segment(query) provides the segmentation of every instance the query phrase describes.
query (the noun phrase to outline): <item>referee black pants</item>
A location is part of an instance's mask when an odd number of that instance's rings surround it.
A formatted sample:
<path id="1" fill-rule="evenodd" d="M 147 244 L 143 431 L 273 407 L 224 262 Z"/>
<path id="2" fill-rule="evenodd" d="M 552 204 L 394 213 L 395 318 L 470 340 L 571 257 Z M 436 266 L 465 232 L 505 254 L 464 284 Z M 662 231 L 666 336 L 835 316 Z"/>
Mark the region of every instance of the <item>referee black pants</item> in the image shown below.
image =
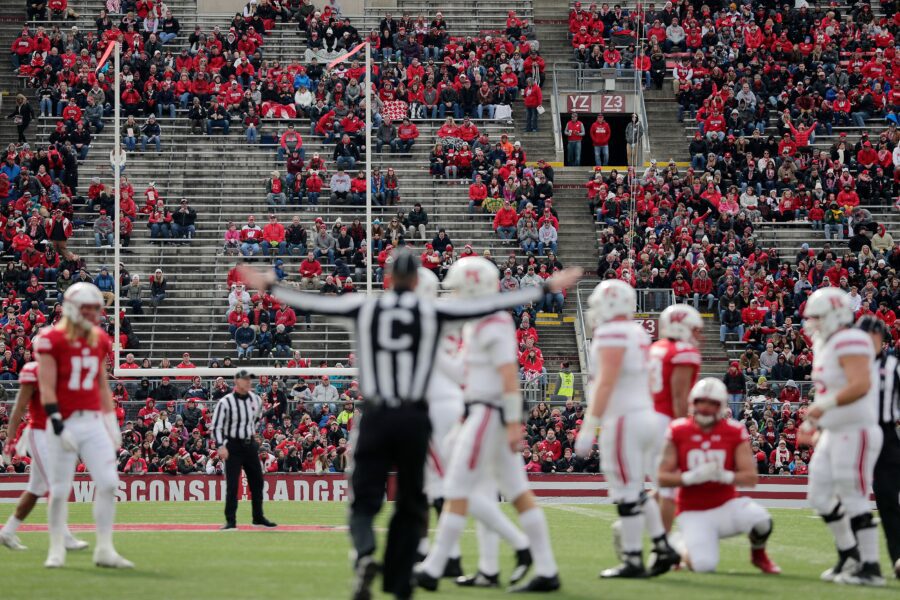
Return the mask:
<path id="1" fill-rule="evenodd" d="M 900 439 L 896 428 L 883 426 L 884 440 L 881 452 L 875 466 L 873 481 L 873 489 L 879 514 L 885 534 L 892 565 L 900 558 Z"/>
<path id="2" fill-rule="evenodd" d="M 231 439 L 227 442 L 228 458 L 225 462 L 226 490 L 225 511 L 226 523 L 236 523 L 236 514 L 238 503 L 238 491 L 242 469 L 246 473 L 247 481 L 251 496 L 253 522 L 264 520 L 263 509 L 263 478 L 262 469 L 258 455 L 259 447 L 254 441 L 244 441 Z"/>
<path id="3" fill-rule="evenodd" d="M 422 403 L 394 408 L 372 407 L 365 411 L 360 423 L 354 453 L 354 463 L 351 479 L 350 531 L 358 558 L 375 553 L 375 540 L 372 525 L 375 515 L 380 511 L 385 496 L 388 474 L 392 470 L 396 470 L 395 510 L 390 523 L 383 564 L 383 590 L 387 593 L 403 598 L 412 596 L 411 577 L 423 525 L 428 519 L 427 499 L 424 493 L 424 469 L 431 428 L 426 405 Z"/>

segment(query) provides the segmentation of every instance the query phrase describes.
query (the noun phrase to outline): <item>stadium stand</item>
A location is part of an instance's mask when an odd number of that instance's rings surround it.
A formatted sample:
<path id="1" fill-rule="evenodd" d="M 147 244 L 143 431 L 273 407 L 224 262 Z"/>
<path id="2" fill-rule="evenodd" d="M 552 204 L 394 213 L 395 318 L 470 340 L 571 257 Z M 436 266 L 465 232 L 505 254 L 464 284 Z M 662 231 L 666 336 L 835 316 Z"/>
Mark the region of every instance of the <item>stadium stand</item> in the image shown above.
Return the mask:
<path id="1" fill-rule="evenodd" d="M 794 427 L 802 420 L 808 395 L 809 344 L 797 330 L 804 292 L 794 284 L 807 274 L 814 287 L 822 282 L 803 262 L 821 256 L 823 269 L 875 298 L 860 306 L 888 319 L 898 300 L 895 273 L 900 257 L 890 233 L 895 227 L 897 130 L 889 125 L 895 96 L 879 95 L 883 112 L 860 110 L 859 90 L 868 77 L 894 84 L 896 17 L 890 6 L 808 8 L 775 14 L 770 31 L 765 7 L 753 7 L 764 34 L 740 32 L 752 9 L 724 7 L 695 19 L 691 2 L 645 8 L 645 31 L 631 3 L 613 8 L 572 4 L 569 15 L 548 13 L 548 5 L 522 0 L 473 8 L 457 3 L 404 2 L 391 18 L 381 9 L 350 18 L 307 10 L 300 1 L 283 3 L 299 10 L 299 22 L 261 1 L 258 18 L 200 14 L 191 0 L 166 3 L 181 27 L 160 49 L 155 82 L 171 63 L 170 85 L 146 86 L 154 56 L 133 61 L 136 128 L 124 170 L 134 202 L 133 228 L 124 260 L 123 305 L 130 335 L 123 355 L 126 365 L 224 365 L 236 363 L 252 345 L 255 364 L 333 366 L 353 364 L 348 334 L 327 320 L 283 313 L 252 291 L 235 288 L 231 267 L 238 256 L 275 264 L 289 280 L 330 293 L 348 293 L 363 286 L 365 269 L 358 250 L 363 231 L 359 201 L 360 125 L 343 113 L 358 100 L 363 70 L 356 63 L 333 79 L 313 66 L 387 27 L 397 35 L 377 48 L 373 169 L 378 169 L 377 192 L 387 206 L 374 208 L 383 242 L 436 246 L 434 262 L 439 273 L 459 254 L 489 252 L 501 267 L 504 288 L 525 285 L 553 269 L 554 261 L 540 257 L 541 221 L 558 220 L 558 261 L 595 268 L 597 277 L 627 277 L 639 288 L 667 288 L 707 313 L 703 372 L 725 377 L 736 416 L 746 421 L 757 444 L 760 472 L 803 472 L 803 462 L 794 463 Z M 585 213 L 585 168 L 552 166 L 552 129 L 542 121 L 538 133 L 526 131 L 522 92 L 530 75 L 540 82 L 548 65 L 563 63 L 590 70 L 604 65 L 577 55 L 580 43 L 620 49 L 602 61 L 610 68 L 638 66 L 652 75 L 645 99 L 651 155 L 669 165 L 652 161 L 635 170 L 591 170 Z M 135 448 L 120 457 L 123 471 L 216 472 L 216 458 L 205 438 L 205 411 L 225 382 L 121 380 L 121 420 Z M 566 462 L 562 455 L 580 421 L 580 389 L 571 400 L 552 396 L 561 362 L 578 362 L 572 300 L 550 313 L 519 312 L 523 380 L 537 387 L 523 460 L 530 471 L 597 471 L 597 460 Z M 342 470 L 343 445 L 354 416 L 352 381 L 259 381 L 271 408 L 264 465 L 271 470 Z M 67 149 L 65 179 L 77 201 L 68 216 L 75 226 L 58 253 L 75 252 L 71 267 L 113 292 L 106 275 L 109 198 L 112 140 L 111 116 L 104 115 L 76 169 Z M 76 65 L 68 81 L 80 112 L 66 107 L 56 81 L 20 68 L 17 78 L 0 72 L 3 89 L 23 90 L 35 116 L 24 134 L 36 152 L 94 115 L 77 82 L 78 56 L 63 52 L 60 59 L 22 53 L 19 62 L 54 74 Z M 22 30 L 82 36 L 87 44 L 107 22 L 96 20 L 106 2 L 80 2 L 78 16 L 63 22 L 37 14 L 0 21 L 0 39 L 12 49 Z M 866 74 L 827 89 L 851 95 L 851 123 L 839 122 L 787 78 L 798 80 L 821 65 L 827 79 L 841 62 Z M 451 125 L 410 82 L 432 72 L 441 76 L 441 63 L 464 64 L 475 89 L 455 80 L 464 109 Z M 813 201 L 831 191 L 827 170 L 846 167 L 860 199 L 835 191 L 835 199 L 861 208 L 826 227 L 849 241 L 827 240 Z M 207 66 L 233 77 L 214 103 L 204 81 L 182 101 L 181 70 L 188 70 L 188 84 Z M 754 95 L 759 114 L 740 114 L 739 84 L 757 73 L 771 92 Z M 767 149 L 775 159 L 775 182 L 744 176 L 746 156 L 758 161 Z M 219 58 L 222 49 L 196 53 L 204 44 L 262 55 L 232 65 Z M 42 297 L 12 266 L 3 281 L 19 280 L 20 295 Z M 44 268 L 48 312 L 61 286 Z M 772 142 L 730 140 L 728 134 L 751 137 L 752 120 Z M 873 162 L 885 171 L 869 185 L 859 166 Z M 795 167 L 786 182 L 778 175 L 785 147 Z M 0 124 L 0 139 L 14 141 L 19 133 L 10 120 Z M 735 276 L 735 313 L 727 313 L 729 273 Z M 319 224 L 338 241 L 334 251 L 325 234 L 317 247 L 313 230 Z M 126 43 L 154 47 L 152 37 L 127 33 Z M 743 192 L 758 180 L 757 197 L 776 191 L 770 205 Z M 685 49 L 669 26 L 676 17 L 685 26 Z M 481 78 L 495 94 L 477 110 Z M 782 29 L 797 47 L 771 49 Z M 535 205 L 535 234 L 525 225 L 528 199 Z M 875 142 L 875 158 L 862 152 L 864 130 Z M 470 160 L 463 141 L 489 157 L 480 170 L 476 150 Z M 281 254 L 279 222 L 287 231 L 290 253 Z M 704 100 L 728 116 L 707 120 Z M 0 358 L 0 379 L 15 379 L 7 361 Z M 376 281 L 387 254 L 373 252 Z M 830 241 L 841 255 L 843 268 L 827 256 Z M 820 49 L 811 41 L 821 33 L 834 48 Z M 323 83 L 310 85 L 313 104 L 300 87 L 309 78 Z M 854 149 L 846 154 L 831 145 L 844 139 Z M 871 57 L 873 48 L 882 49 L 887 67 Z M 401 57 L 401 65 L 379 62 L 389 55 Z M 135 9 L 154 11 L 155 3 L 141 1 Z M 19 146 L 12 162 L 29 162 Z M 507 62 L 513 65 L 514 79 L 503 79 Z M 707 158 L 697 156 L 696 130 Z M 350 135 L 346 151 L 338 144 L 344 131 Z M 108 25 L 119 26 L 123 16 L 114 13 Z M 348 175 L 336 175 L 339 155 Z M 268 79 L 263 85 L 249 86 L 251 77 Z M 300 137 L 303 153 L 290 153 Z M 158 435 L 175 426 L 178 436 Z M 551 184 L 528 179 L 539 173 Z M 202 109 L 189 107 L 199 94 Z M 397 129 L 383 122 L 390 113 Z"/>

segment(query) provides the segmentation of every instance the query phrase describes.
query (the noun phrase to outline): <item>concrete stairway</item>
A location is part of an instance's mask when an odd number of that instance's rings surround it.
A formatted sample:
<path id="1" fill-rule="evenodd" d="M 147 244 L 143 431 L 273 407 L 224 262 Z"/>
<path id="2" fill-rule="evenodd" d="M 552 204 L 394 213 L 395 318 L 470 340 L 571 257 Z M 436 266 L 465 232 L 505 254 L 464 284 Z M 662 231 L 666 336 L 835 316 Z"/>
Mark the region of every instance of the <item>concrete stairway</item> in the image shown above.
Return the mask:
<path id="1" fill-rule="evenodd" d="M 671 158 L 678 162 L 690 162 L 690 154 L 683 133 L 677 123 L 678 107 L 671 88 L 660 90 L 649 90 L 644 92 L 644 97 L 648 126 L 651 156 L 661 162 L 667 161 Z M 666 82 L 667 86 L 671 86 L 671 82 Z"/>

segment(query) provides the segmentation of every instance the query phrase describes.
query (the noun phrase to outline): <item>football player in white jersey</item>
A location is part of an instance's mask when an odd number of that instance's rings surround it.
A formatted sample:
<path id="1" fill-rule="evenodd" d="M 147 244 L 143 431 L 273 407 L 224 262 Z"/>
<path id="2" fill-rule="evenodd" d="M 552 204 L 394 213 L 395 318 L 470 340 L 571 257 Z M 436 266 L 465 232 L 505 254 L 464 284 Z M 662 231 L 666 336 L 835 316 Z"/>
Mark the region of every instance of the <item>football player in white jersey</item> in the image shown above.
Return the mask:
<path id="1" fill-rule="evenodd" d="M 464 371 L 461 332 L 457 331 L 445 335 L 439 345 L 427 394 L 432 433 L 425 473 L 425 493 L 439 518 L 444 505 L 444 473 L 450 457 L 458 428 L 465 411 L 463 389 Z M 514 525 L 500 508 L 498 502 L 498 489 L 492 478 L 486 476 L 475 488 L 470 499 L 469 511 L 476 519 L 476 533 L 479 544 L 479 567 L 476 575 L 463 576 L 458 543 L 452 548 L 442 577 L 455 577 L 458 585 L 466 587 L 497 587 L 499 583 L 499 547 L 501 534 L 516 551 L 518 563 L 510 579 L 514 584 L 524 577 L 532 563 L 527 537 Z M 420 267 L 416 293 L 423 297 L 436 298 L 440 284 L 437 277 L 431 270 Z M 426 534 L 419 545 L 422 559 L 428 554 L 429 542 Z M 492 528 L 483 524 L 490 523 Z"/>
<path id="2" fill-rule="evenodd" d="M 590 359 L 594 369 L 589 395 L 589 407 L 575 443 L 576 454 L 586 457 L 595 442 L 598 427 L 602 427 L 600 450 L 611 499 L 617 506 L 620 519 L 622 565 L 601 571 L 601 578 L 621 577 L 633 578 L 663 574 L 679 563 L 680 557 L 668 542 L 656 499 L 646 493 L 644 487 L 645 477 L 655 483 L 661 449 L 663 444 L 650 392 L 648 354 L 651 343 L 650 337 L 640 325 L 632 320 L 636 305 L 636 293 L 628 283 L 620 280 L 607 280 L 600 283 L 589 297 L 587 316 L 594 327 Z M 642 552 L 642 533 L 645 528 L 654 545 L 648 566 L 645 570 Z"/>
<path id="3" fill-rule="evenodd" d="M 522 443 L 522 400 L 519 384 L 515 330 L 510 314 L 502 311 L 464 325 L 463 333 L 465 370 L 465 400 L 469 413 L 458 435 L 445 476 L 445 506 L 440 519 L 437 535 L 427 558 L 414 570 L 414 579 L 419 586 L 431 591 L 436 590 L 450 551 L 463 532 L 476 486 L 484 477 L 492 477 L 505 497 L 509 499 L 519 513 L 519 519 L 534 557 L 535 578 L 509 589 L 514 592 L 541 592 L 559 589 L 560 583 L 545 516 L 529 489 L 527 477 L 518 452 Z M 444 285 L 455 291 L 460 301 L 495 293 L 499 285 L 498 271 L 494 264 L 480 256 L 456 262 L 449 270 Z"/>
<path id="4" fill-rule="evenodd" d="M 870 510 L 869 493 L 874 468 L 882 443 L 882 433 L 877 420 L 878 379 L 875 374 L 874 349 L 868 334 L 852 327 L 854 315 L 849 295 L 837 287 L 825 287 L 811 294 L 805 306 L 803 328 L 812 337 L 814 354 L 812 378 L 815 388 L 815 400 L 801 429 L 800 443 L 812 440 L 815 427 L 820 430 L 814 454 L 809 466 L 808 501 L 824 520 L 833 534 L 838 552 L 837 565 L 821 574 L 822 579 L 846 584 L 883 586 L 886 582 L 880 573 L 877 522 Z"/>

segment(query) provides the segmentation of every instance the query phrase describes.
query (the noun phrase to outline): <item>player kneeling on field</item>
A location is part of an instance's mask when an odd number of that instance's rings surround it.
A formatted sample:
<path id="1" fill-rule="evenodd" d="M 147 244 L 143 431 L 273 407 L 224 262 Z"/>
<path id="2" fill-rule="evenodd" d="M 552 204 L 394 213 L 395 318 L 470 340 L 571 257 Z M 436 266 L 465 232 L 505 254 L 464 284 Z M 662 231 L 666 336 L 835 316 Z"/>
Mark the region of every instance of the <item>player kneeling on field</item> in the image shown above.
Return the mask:
<path id="1" fill-rule="evenodd" d="M 767 510 L 749 498 L 738 496 L 736 486 L 754 486 L 757 481 L 756 463 L 752 456 L 747 429 L 737 422 L 726 418 L 727 388 L 716 378 L 705 378 L 696 383 L 691 390 L 689 400 L 693 410 L 692 416 L 673 421 L 668 430 L 668 439 L 659 471 L 659 485 L 666 487 L 678 487 L 677 498 L 678 522 L 684 542 L 683 560 L 696 572 L 713 572 L 719 563 L 718 539 L 747 533 L 751 544 L 751 563 L 765 573 L 780 574 L 780 568 L 771 561 L 765 550 L 765 544 L 772 531 L 773 523 Z"/>

